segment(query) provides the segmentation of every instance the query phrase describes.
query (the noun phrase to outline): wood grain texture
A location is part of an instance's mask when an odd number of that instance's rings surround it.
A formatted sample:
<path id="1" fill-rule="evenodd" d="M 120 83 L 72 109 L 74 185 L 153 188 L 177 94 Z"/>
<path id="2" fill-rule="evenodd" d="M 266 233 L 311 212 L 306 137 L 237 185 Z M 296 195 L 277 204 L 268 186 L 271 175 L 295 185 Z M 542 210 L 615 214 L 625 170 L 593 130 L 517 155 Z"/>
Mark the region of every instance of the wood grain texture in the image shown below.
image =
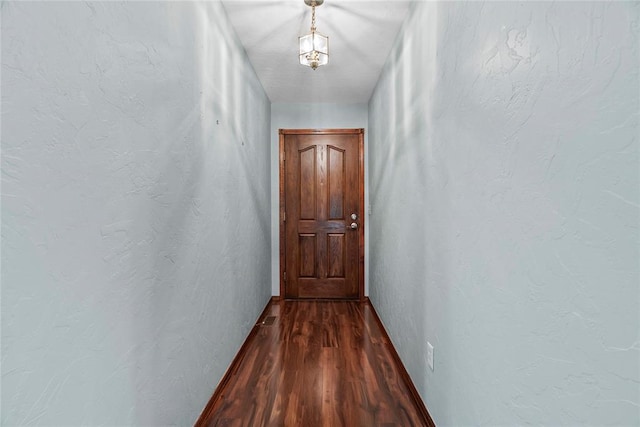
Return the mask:
<path id="1" fill-rule="evenodd" d="M 358 138 L 359 148 L 359 175 L 358 184 L 359 186 L 360 226 L 358 230 L 358 243 L 359 249 L 358 253 L 359 273 L 359 295 L 362 302 L 368 299 L 365 295 L 364 279 L 365 275 L 365 222 L 366 220 L 364 186 L 365 178 L 365 167 L 364 130 L 362 128 Z"/>
<path id="2" fill-rule="evenodd" d="M 422 402 L 416 402 L 408 384 L 405 370 L 398 362 L 397 356 L 371 305 L 360 301 L 293 301 L 281 300 L 271 302 L 263 314 L 265 319 L 271 316 L 269 325 L 258 322 L 242 350 L 244 354 L 236 357 L 237 366 L 229 368 L 229 380 L 223 381 L 195 426 L 368 426 L 418 426 L 433 425 L 421 410 Z"/>
<path id="3" fill-rule="evenodd" d="M 331 130 L 280 130 L 281 181 L 280 186 L 281 229 L 280 234 L 281 294 L 288 298 L 309 298 L 364 299 L 364 178 L 363 129 Z M 315 251 L 310 250 L 310 235 L 317 236 Z M 358 215 L 355 220 L 351 219 L 351 213 Z M 351 228 L 352 221 L 356 229 Z"/>
<path id="4" fill-rule="evenodd" d="M 345 167 L 346 167 L 344 159 L 345 155 L 344 151 L 332 146 L 327 146 L 328 154 L 327 156 L 328 166 L 327 186 L 329 203 L 328 211 L 327 219 L 343 220 L 345 218 L 344 205 L 345 193 L 344 184 L 346 173 Z"/>
<path id="5" fill-rule="evenodd" d="M 246 353 L 252 341 L 253 336 L 257 333 L 258 328 L 254 327 L 250 332 L 227 370 L 220 381 L 211 398 L 200 415 L 195 424 L 197 426 L 205 426 L 211 417 L 215 405 L 220 399 L 222 394 L 227 387 L 240 366 L 242 359 Z M 273 296 L 257 320 L 257 324 L 264 321 L 268 316 L 272 305 L 281 301 L 279 297 Z"/>
<path id="6" fill-rule="evenodd" d="M 299 234 L 299 253 L 300 259 L 298 263 L 300 268 L 299 277 L 314 277 L 316 274 L 316 266 L 317 262 L 316 257 L 316 234 Z"/>
<path id="7" fill-rule="evenodd" d="M 285 179 L 285 161 L 284 140 L 285 136 L 282 129 L 280 130 L 279 139 L 279 259 L 280 269 L 279 274 L 280 280 L 279 293 L 279 297 L 285 297 L 285 274 L 286 266 L 285 259 L 286 249 L 285 226 L 286 213 L 285 208 L 285 191 L 284 187 Z"/>
<path id="8" fill-rule="evenodd" d="M 422 418 L 429 427 L 436 427 L 436 426 L 410 377 L 403 364 L 384 327 L 380 318 L 367 297 L 364 301 L 372 307 L 372 314 L 380 329 L 384 335 L 385 339 L 390 343 L 389 349 L 397 367 L 400 371 L 400 375 L 404 378 L 404 381 L 408 388 L 411 395 L 416 403 Z"/>
<path id="9" fill-rule="evenodd" d="M 300 206 L 299 211 L 300 219 L 307 220 L 315 220 L 317 217 L 317 205 L 316 188 L 318 179 L 317 174 L 316 161 L 317 155 L 315 146 L 310 146 L 298 151 L 298 162 L 300 166 L 296 172 L 299 172 L 297 188 L 300 193 L 298 198 Z"/>
<path id="10" fill-rule="evenodd" d="M 333 278 L 344 278 L 345 274 L 345 233 L 329 233 L 327 236 L 328 264 L 328 277 Z"/>

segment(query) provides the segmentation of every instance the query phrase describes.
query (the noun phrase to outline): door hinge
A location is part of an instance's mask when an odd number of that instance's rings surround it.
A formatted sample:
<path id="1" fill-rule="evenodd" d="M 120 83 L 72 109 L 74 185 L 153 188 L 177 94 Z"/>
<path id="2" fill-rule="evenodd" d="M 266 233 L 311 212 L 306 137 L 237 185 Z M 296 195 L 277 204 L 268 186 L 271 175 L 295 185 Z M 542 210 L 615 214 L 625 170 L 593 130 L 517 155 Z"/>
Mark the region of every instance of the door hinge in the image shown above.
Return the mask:
<path id="1" fill-rule="evenodd" d="M 283 279 L 286 283 L 287 277 L 287 275 L 286 270 L 283 274 Z"/>
<path id="2" fill-rule="evenodd" d="M 286 222 L 286 212 L 287 211 L 283 212 L 283 222 Z"/>

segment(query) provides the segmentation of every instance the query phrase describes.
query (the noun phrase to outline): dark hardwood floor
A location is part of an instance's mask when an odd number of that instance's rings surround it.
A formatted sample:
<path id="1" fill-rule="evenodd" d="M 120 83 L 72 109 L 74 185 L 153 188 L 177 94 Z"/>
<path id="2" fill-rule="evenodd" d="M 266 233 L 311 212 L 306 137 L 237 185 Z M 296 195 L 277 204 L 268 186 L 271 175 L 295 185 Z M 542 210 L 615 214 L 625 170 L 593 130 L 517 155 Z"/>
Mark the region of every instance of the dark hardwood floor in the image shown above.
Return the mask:
<path id="1" fill-rule="evenodd" d="M 272 301 L 266 309 L 196 424 L 198 426 L 383 426 L 418 426 L 433 425 L 421 401 L 417 402 L 414 398 L 417 394 L 388 339 L 371 305 L 365 302 L 339 301 Z"/>

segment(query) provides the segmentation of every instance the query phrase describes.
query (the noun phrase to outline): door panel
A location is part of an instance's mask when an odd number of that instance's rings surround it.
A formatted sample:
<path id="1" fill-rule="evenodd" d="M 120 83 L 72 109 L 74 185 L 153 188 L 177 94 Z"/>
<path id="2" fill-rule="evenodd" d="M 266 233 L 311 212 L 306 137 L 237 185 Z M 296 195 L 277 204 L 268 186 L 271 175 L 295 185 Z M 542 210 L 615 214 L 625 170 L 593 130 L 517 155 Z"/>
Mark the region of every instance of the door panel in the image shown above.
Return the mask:
<path id="1" fill-rule="evenodd" d="M 281 130 L 280 140 L 281 160 L 281 270 L 282 276 L 281 294 L 288 298 L 363 298 L 363 221 L 363 130 L 350 130 L 309 131 Z M 351 218 L 352 214 L 358 215 L 356 221 Z"/>
<path id="2" fill-rule="evenodd" d="M 328 277 L 333 278 L 345 278 L 345 233 L 332 233 L 327 235 L 328 261 Z"/>
<path id="3" fill-rule="evenodd" d="M 299 241 L 300 260 L 299 261 L 300 270 L 299 277 L 316 277 L 316 246 L 317 246 L 315 234 L 300 234 Z"/>
<path id="4" fill-rule="evenodd" d="M 344 184 L 346 172 L 345 170 L 344 151 L 332 146 L 327 146 L 328 156 L 328 169 L 328 186 L 329 210 L 328 219 L 345 219 L 344 208 L 344 203 L 345 191 Z"/>
<path id="5" fill-rule="evenodd" d="M 300 219 L 315 220 L 317 212 L 317 194 L 316 190 L 317 176 L 316 162 L 317 154 L 316 147 L 312 146 L 298 151 L 299 161 L 299 179 Z"/>

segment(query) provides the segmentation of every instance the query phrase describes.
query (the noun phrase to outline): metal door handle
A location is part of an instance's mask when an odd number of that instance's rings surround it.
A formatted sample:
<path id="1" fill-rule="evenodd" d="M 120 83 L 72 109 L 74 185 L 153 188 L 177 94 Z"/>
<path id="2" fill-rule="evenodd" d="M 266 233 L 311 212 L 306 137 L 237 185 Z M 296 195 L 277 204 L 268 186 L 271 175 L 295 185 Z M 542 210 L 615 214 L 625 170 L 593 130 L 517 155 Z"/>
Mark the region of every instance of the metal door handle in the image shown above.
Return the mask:
<path id="1" fill-rule="evenodd" d="M 354 230 L 358 228 L 358 224 L 354 222 L 352 222 L 350 226 L 352 230 L 353 228 Z"/>

